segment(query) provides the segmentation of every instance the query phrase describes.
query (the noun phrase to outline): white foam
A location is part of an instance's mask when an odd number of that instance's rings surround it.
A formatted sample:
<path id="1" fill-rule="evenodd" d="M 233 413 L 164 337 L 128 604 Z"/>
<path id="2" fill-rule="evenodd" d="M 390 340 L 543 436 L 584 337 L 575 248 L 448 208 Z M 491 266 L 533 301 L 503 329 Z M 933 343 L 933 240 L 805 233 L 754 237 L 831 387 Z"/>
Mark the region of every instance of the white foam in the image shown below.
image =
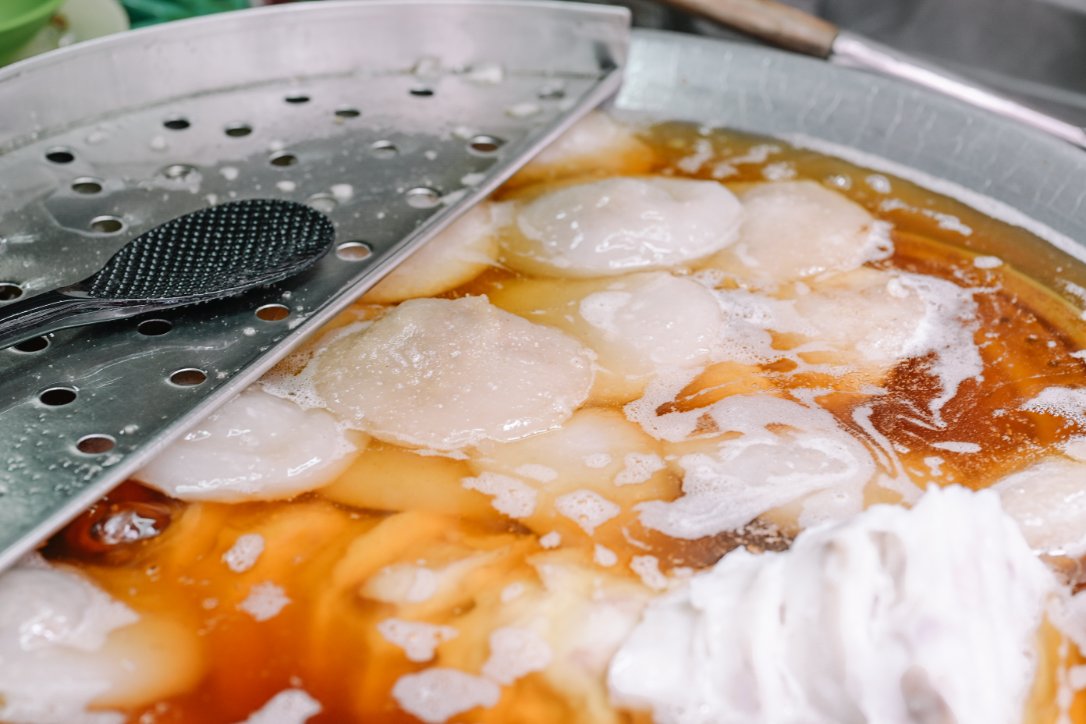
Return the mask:
<path id="1" fill-rule="evenodd" d="M 510 684 L 528 674 L 545 669 L 552 661 L 552 653 L 547 641 L 534 630 L 527 628 L 507 626 L 494 630 L 489 636 L 490 654 L 482 669 L 483 675 L 500 684 Z"/>
<path id="2" fill-rule="evenodd" d="M 500 687 L 489 679 L 448 668 L 435 667 L 417 673 L 401 676 L 396 682 L 392 690 L 393 697 L 403 710 L 429 724 L 438 724 L 456 715 L 481 706 L 488 708 L 497 704 L 500 696 Z"/>
<path id="3" fill-rule="evenodd" d="M 303 724 L 323 710 L 320 703 L 305 691 L 301 689 L 287 689 L 276 694 L 258 710 L 252 713 L 242 724 Z"/>
<path id="4" fill-rule="evenodd" d="M 962 441 L 943 441 L 930 444 L 932 447 L 950 452 L 969 454 L 980 452 L 982 448 L 979 444 Z"/>
<path id="5" fill-rule="evenodd" d="M 522 480 L 509 476 L 491 472 L 484 472 L 477 476 L 462 479 L 462 484 L 464 488 L 481 492 L 492 497 L 491 505 L 497 510 L 513 518 L 529 517 L 535 511 L 537 503 L 537 491 Z"/>
<path id="6" fill-rule="evenodd" d="M 624 468 L 614 477 L 614 484 L 619 486 L 643 483 L 647 481 L 657 472 L 666 467 L 662 458 L 654 453 L 629 453 L 624 456 Z"/>
<path id="7" fill-rule="evenodd" d="M 551 531 L 540 537 L 539 542 L 540 546 L 546 549 L 553 549 L 558 547 L 561 543 L 561 535 L 556 531 Z"/>
<path id="8" fill-rule="evenodd" d="M 1051 386 L 1046 388 L 1034 397 L 1021 405 L 1021 409 L 1028 411 L 1057 416 L 1081 426 L 1086 425 L 1086 390 L 1078 388 Z"/>
<path id="9" fill-rule="evenodd" d="M 253 586 L 244 600 L 238 604 L 238 608 L 248 614 L 257 621 L 265 621 L 277 616 L 290 601 L 281 587 L 271 582 L 264 582 Z"/>
<path id="10" fill-rule="evenodd" d="M 555 509 L 562 515 L 576 522 L 587 534 L 592 535 L 597 527 L 618 515 L 621 510 L 619 506 L 595 492 L 587 489 L 582 489 L 557 497 L 554 502 Z"/>
<path id="11" fill-rule="evenodd" d="M 668 578 L 660 571 L 659 564 L 659 560 L 654 556 L 648 555 L 632 557 L 630 565 L 631 570 L 638 575 L 644 585 L 653 590 L 660 591 L 665 590 L 668 586 Z"/>
<path id="12" fill-rule="evenodd" d="M 243 534 L 238 538 L 230 549 L 223 554 L 222 559 L 229 569 L 237 573 L 245 572 L 253 567 L 265 548 L 264 538 L 258 534 Z"/>
<path id="13" fill-rule="evenodd" d="M 453 627 L 393 618 L 389 618 L 378 622 L 377 629 L 384 639 L 403 650 L 408 660 L 415 662 L 424 662 L 432 660 L 439 644 L 457 636 L 457 630 Z"/>
<path id="14" fill-rule="evenodd" d="M 598 565 L 606 567 L 614 566 L 617 562 L 617 556 L 614 551 L 600 544 L 596 544 L 594 548 L 594 560 Z"/>

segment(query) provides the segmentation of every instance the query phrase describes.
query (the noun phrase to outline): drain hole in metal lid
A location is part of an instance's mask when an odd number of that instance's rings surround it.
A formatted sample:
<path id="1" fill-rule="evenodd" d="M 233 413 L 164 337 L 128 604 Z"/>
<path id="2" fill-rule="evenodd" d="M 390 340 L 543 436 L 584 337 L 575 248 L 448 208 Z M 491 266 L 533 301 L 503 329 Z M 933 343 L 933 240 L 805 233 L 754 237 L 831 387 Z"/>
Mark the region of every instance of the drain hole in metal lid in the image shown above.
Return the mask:
<path id="1" fill-rule="evenodd" d="M 489 155 L 494 153 L 504 144 L 504 140 L 494 136 L 484 135 L 476 135 L 469 142 L 469 150 L 480 155 Z"/>
<path id="2" fill-rule="evenodd" d="M 190 121 L 186 118 L 181 116 L 175 116 L 166 119 L 163 123 L 164 127 L 171 130 L 183 130 L 189 128 L 191 125 Z"/>
<path id="3" fill-rule="evenodd" d="M 171 331 L 173 326 L 170 321 L 163 319 L 149 319 L 140 322 L 137 326 L 137 333 L 147 336 L 158 336 L 163 335 Z"/>
<path id="4" fill-rule="evenodd" d="M 122 220 L 114 216 L 105 215 L 91 219 L 90 228 L 94 231 L 100 233 L 110 234 L 119 232 L 124 228 L 124 224 Z"/>
<path id="5" fill-rule="evenodd" d="M 47 348 L 50 344 L 49 339 L 43 336 L 39 336 L 19 342 L 10 348 L 21 353 L 33 353 L 41 351 Z"/>
<path id="6" fill-rule="evenodd" d="M 410 95 L 418 97 L 431 97 L 435 95 L 435 91 L 433 89 L 426 87 L 416 87 L 409 90 Z"/>
<path id="7" fill-rule="evenodd" d="M 74 180 L 71 185 L 71 190 L 78 194 L 87 195 L 91 195 L 99 193 L 103 190 L 103 182 L 99 179 L 88 177 L 82 177 Z"/>
<path id="8" fill-rule="evenodd" d="M 338 203 L 332 195 L 324 193 L 312 195 L 305 203 L 312 208 L 323 213 L 330 213 L 337 207 Z"/>
<path id="9" fill-rule="evenodd" d="M 371 155 L 377 158 L 392 158 L 399 154 L 399 150 L 395 144 L 390 141 L 382 140 L 372 144 L 370 148 Z"/>
<path id="10" fill-rule="evenodd" d="M 116 444 L 115 439 L 108 435 L 100 434 L 86 435 L 77 442 L 76 447 L 80 452 L 87 454 L 100 454 L 108 452 L 114 448 Z"/>
<path id="11" fill-rule="evenodd" d="M 285 97 L 284 99 L 286 103 L 293 104 L 302 104 L 306 103 L 310 101 L 310 96 L 303 94 L 293 94 Z"/>
<path id="12" fill-rule="evenodd" d="M 18 298 L 23 295 L 23 288 L 17 284 L 9 282 L 0 282 L 0 301 L 10 301 Z"/>
<path id="13" fill-rule="evenodd" d="M 365 260 L 372 255 L 372 247 L 366 241 L 346 241 L 337 245 L 335 252 L 336 256 L 342 260 L 354 262 Z"/>
<path id="14" fill-rule="evenodd" d="M 427 187 L 415 187 L 407 191 L 405 195 L 408 204 L 414 208 L 423 209 L 429 209 L 437 206 L 440 201 L 440 193 L 434 189 Z"/>
<path id="15" fill-rule="evenodd" d="M 234 137 L 242 137 L 250 135 L 253 130 L 251 126 L 245 123 L 233 123 L 228 125 L 224 128 L 224 132 L 227 136 Z"/>
<path id="16" fill-rule="evenodd" d="M 169 380 L 174 385 L 185 387 L 196 386 L 201 384 L 206 381 L 207 377 L 206 372 L 197 368 L 184 368 L 176 371 L 170 375 Z"/>
<path id="17" fill-rule="evenodd" d="M 263 321 L 279 321 L 284 319 L 290 315 L 290 309 L 285 305 L 277 303 L 263 305 L 254 312 L 256 316 Z"/>
<path id="18" fill-rule="evenodd" d="M 70 387 L 53 387 L 44 390 L 38 394 L 38 398 L 41 403 L 48 406 L 55 407 L 67 405 L 76 400 L 77 396 L 77 389 Z"/>
<path id="19" fill-rule="evenodd" d="M 58 164 L 67 164 L 75 161 L 75 155 L 70 149 L 62 147 L 57 147 L 49 149 L 44 156 L 49 161 Z"/>
<path id="20" fill-rule="evenodd" d="M 341 108 L 334 111 L 334 115 L 339 118 L 348 119 L 360 117 L 360 111 L 354 108 Z"/>
<path id="21" fill-rule="evenodd" d="M 295 155 L 288 153 L 279 153 L 272 155 L 269 159 L 269 161 L 272 165 L 280 167 L 286 167 L 296 164 L 298 160 Z"/>

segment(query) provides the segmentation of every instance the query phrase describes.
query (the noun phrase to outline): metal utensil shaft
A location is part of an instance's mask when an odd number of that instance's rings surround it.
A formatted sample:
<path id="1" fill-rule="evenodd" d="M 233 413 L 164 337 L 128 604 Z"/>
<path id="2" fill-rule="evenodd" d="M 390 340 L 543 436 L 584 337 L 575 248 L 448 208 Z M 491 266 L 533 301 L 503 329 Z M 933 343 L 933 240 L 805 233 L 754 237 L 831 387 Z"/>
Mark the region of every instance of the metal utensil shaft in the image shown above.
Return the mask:
<path id="1" fill-rule="evenodd" d="M 825 59 L 838 65 L 872 71 L 912 82 L 974 106 L 1030 126 L 1081 148 L 1086 148 L 1086 129 L 1036 110 L 986 89 L 934 65 L 857 35 L 842 31 L 829 22 L 773 0 L 662 0 L 668 5 L 702 16 L 778 47 Z"/>

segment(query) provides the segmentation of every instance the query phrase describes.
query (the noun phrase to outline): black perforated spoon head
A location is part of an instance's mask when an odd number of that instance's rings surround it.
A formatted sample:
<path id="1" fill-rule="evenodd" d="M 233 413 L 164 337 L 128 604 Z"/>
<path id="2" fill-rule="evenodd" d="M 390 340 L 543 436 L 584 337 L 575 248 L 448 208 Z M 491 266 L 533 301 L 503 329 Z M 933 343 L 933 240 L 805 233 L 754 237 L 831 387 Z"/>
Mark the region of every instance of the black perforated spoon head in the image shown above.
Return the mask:
<path id="1" fill-rule="evenodd" d="M 39 295 L 0 308 L 0 347 L 5 347 L 25 339 L 59 329 L 132 316 L 150 311 L 226 298 L 291 277 L 315 263 L 332 245 L 335 230 L 329 218 L 307 206 L 290 201 L 255 199 L 228 203 L 180 216 L 139 236 L 116 253 L 100 271 L 79 283 Z"/>

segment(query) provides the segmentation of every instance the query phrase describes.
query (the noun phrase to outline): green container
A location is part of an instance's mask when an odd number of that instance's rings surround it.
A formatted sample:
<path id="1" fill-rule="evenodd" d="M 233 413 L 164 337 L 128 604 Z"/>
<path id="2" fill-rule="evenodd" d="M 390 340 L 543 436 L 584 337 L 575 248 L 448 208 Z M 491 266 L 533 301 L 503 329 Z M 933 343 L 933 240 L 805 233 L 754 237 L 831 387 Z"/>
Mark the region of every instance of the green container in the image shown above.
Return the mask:
<path id="1" fill-rule="evenodd" d="M 8 62 L 20 48 L 32 39 L 51 17 L 63 0 L 0 0 L 0 65 Z"/>

